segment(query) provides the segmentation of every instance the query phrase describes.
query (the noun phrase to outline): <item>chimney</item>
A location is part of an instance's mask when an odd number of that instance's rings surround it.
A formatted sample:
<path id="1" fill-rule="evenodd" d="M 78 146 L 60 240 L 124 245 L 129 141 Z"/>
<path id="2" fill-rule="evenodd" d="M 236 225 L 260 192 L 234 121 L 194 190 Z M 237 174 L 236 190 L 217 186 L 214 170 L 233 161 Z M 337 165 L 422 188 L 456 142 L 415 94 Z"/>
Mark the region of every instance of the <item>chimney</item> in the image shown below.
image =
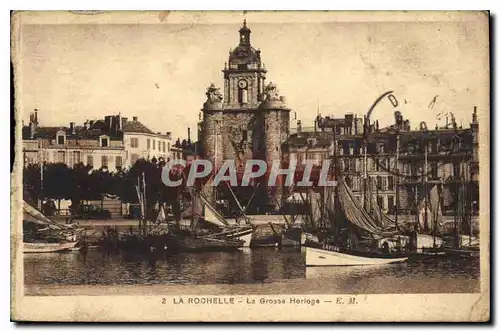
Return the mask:
<path id="1" fill-rule="evenodd" d="M 301 137 L 302 131 L 301 120 L 298 120 L 297 123 L 297 137 Z"/>
<path id="2" fill-rule="evenodd" d="M 89 123 L 90 128 L 93 126 L 95 121 L 94 120 L 90 120 Z"/>
<path id="3" fill-rule="evenodd" d="M 133 119 L 134 122 L 137 122 L 138 121 L 138 117 L 136 116 L 134 116 Z"/>
<path id="4" fill-rule="evenodd" d="M 75 135 L 75 122 L 70 122 L 70 130 L 72 135 Z"/>
<path id="5" fill-rule="evenodd" d="M 188 143 L 192 142 L 191 141 L 190 136 L 190 127 L 188 127 Z"/>
<path id="6" fill-rule="evenodd" d="M 473 122 L 475 125 L 477 122 L 477 106 L 474 106 L 473 117 L 472 123 Z"/>
<path id="7" fill-rule="evenodd" d="M 30 138 L 32 139 L 35 137 L 36 131 L 38 124 L 37 114 L 38 110 L 34 108 L 34 112 L 30 114 L 30 124 L 29 122 L 30 130 Z"/>
<path id="8" fill-rule="evenodd" d="M 127 123 L 128 119 L 127 117 L 123 117 L 121 118 L 122 124 L 122 128 L 123 130 L 123 126 Z"/>

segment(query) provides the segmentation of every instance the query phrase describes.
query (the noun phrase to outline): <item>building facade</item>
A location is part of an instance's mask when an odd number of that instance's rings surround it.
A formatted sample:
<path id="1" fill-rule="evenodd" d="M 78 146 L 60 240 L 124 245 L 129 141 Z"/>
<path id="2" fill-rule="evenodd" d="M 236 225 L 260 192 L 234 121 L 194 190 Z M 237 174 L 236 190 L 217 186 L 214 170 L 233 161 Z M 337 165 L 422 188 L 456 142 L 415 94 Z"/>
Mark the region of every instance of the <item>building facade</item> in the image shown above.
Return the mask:
<path id="1" fill-rule="evenodd" d="M 335 152 L 338 160 L 339 172 L 350 186 L 355 196 L 361 200 L 363 193 L 368 189 L 376 195 L 378 204 L 385 212 L 394 213 L 396 204 L 400 213 L 412 213 L 422 201 L 426 191 L 430 191 L 434 186 L 439 186 L 442 191 L 442 212 L 453 214 L 456 209 L 459 186 L 463 183 L 471 184 L 471 193 L 474 203 L 474 209 L 476 213 L 479 207 L 478 171 L 478 131 L 477 112 L 475 107 L 470 128 L 459 128 L 454 122 L 445 127 L 428 130 L 426 126 L 421 124 L 420 130 L 411 130 L 409 120 L 404 120 L 399 112 L 395 112 L 395 124 L 385 128 L 378 128 L 378 122 L 372 123 L 363 118 L 359 118 L 352 114 L 347 114 L 342 118 L 324 117 L 318 116 L 313 131 L 303 132 L 299 120 L 296 133 L 292 134 L 283 147 L 285 161 L 296 160 L 299 168 L 304 166 L 306 159 L 312 160 L 319 167 L 324 159 L 332 157 L 334 147 L 332 143 L 336 141 Z M 397 197 L 396 187 L 400 189 Z"/>
<path id="2" fill-rule="evenodd" d="M 41 163 L 64 163 L 70 167 L 81 162 L 95 169 L 106 169 L 111 172 L 115 172 L 130 167 L 139 159 L 163 158 L 167 160 L 170 156 L 171 140 L 169 133 L 163 134 L 155 133 L 138 121 L 137 116 L 131 121 L 119 115 L 111 115 L 99 120 L 87 120 L 82 126 L 78 126 L 72 121 L 68 127 L 45 127 L 39 125 L 38 117 L 38 111 L 34 110 L 30 115 L 30 121 L 28 126 L 23 126 L 23 153 L 25 165 Z"/>

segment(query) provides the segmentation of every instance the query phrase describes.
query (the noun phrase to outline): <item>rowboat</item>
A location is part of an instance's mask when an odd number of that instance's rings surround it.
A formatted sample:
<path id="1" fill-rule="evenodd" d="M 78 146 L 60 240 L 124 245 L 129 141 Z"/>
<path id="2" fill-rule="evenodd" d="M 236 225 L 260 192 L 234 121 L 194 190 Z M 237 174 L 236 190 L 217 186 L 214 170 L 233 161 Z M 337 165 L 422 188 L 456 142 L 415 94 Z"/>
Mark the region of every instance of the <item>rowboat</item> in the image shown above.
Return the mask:
<path id="1" fill-rule="evenodd" d="M 76 246 L 77 242 L 57 243 L 31 243 L 23 242 L 23 253 L 48 253 L 55 252 L 66 251 L 70 250 Z"/>

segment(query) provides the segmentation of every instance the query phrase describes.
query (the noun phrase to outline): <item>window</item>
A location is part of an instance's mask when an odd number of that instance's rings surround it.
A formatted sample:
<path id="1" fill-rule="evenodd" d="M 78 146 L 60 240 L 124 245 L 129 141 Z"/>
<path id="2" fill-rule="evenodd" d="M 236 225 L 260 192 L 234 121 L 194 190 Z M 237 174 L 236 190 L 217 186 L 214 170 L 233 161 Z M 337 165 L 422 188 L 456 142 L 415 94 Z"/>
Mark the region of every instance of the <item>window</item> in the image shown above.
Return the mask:
<path id="1" fill-rule="evenodd" d="M 139 146 L 138 142 L 138 138 L 131 138 L 131 147 L 134 148 L 138 148 Z"/>
<path id="2" fill-rule="evenodd" d="M 92 155 L 88 155 L 87 158 L 87 165 L 92 167 L 94 166 L 93 163 L 93 157 Z"/>
<path id="3" fill-rule="evenodd" d="M 166 150 L 166 144 L 167 143 L 163 142 L 163 151 L 165 154 Z"/>
<path id="4" fill-rule="evenodd" d="M 65 143 L 65 135 L 57 135 L 57 144 L 60 145 L 64 145 Z"/>
<path id="5" fill-rule="evenodd" d="M 438 177 L 438 167 L 436 163 L 432 163 L 431 166 L 431 175 L 433 179 L 439 178 Z"/>
<path id="6" fill-rule="evenodd" d="M 154 139 L 152 142 L 152 149 L 154 150 L 156 147 L 156 142 Z"/>
<path id="7" fill-rule="evenodd" d="M 388 197 L 388 208 L 392 213 L 392 209 L 393 210 L 395 205 L 394 202 L 394 196 L 390 195 Z"/>
<path id="8" fill-rule="evenodd" d="M 81 155 L 80 151 L 74 151 L 73 154 L 73 160 L 75 165 L 80 163 L 81 161 Z"/>
<path id="9" fill-rule="evenodd" d="M 345 172 L 349 172 L 350 170 L 349 160 L 345 159 L 343 161 L 344 166 L 344 170 Z"/>
<path id="10" fill-rule="evenodd" d="M 108 138 L 101 138 L 101 147 L 108 147 Z"/>
<path id="11" fill-rule="evenodd" d="M 349 155 L 350 153 L 350 148 L 348 143 L 344 143 L 343 146 L 343 155 Z"/>
<path id="12" fill-rule="evenodd" d="M 164 142 L 160 141 L 158 141 L 158 151 L 162 152 L 160 151 L 162 151 L 162 146 Z"/>
<path id="13" fill-rule="evenodd" d="M 356 141 L 354 144 L 354 153 L 355 155 L 359 155 L 360 153 L 360 146 L 359 142 Z"/>
<path id="14" fill-rule="evenodd" d="M 377 205 L 382 209 L 384 209 L 385 208 L 383 202 L 384 204 L 383 197 L 381 196 L 377 196 Z"/>
<path id="15" fill-rule="evenodd" d="M 108 167 L 108 157 L 106 155 L 102 155 L 104 156 L 101 156 L 101 167 L 106 168 Z"/>
<path id="16" fill-rule="evenodd" d="M 116 156 L 115 161 L 115 165 L 117 170 L 121 170 L 122 168 L 122 157 L 120 156 Z"/>
<path id="17" fill-rule="evenodd" d="M 149 150 L 151 146 L 151 141 L 148 137 L 147 142 L 147 149 Z"/>
<path id="18" fill-rule="evenodd" d="M 139 158 L 140 157 L 136 154 L 131 154 L 131 163 L 132 165 L 136 163 Z"/>
<path id="19" fill-rule="evenodd" d="M 247 141 L 248 139 L 248 131 L 246 130 L 242 130 L 242 139 L 243 141 Z"/>
<path id="20" fill-rule="evenodd" d="M 389 190 L 393 190 L 394 188 L 394 178 L 393 176 L 389 176 L 388 179 L 388 188 Z"/>
<path id="21" fill-rule="evenodd" d="M 453 177 L 458 178 L 460 177 L 460 164 L 458 163 L 454 163 L 453 166 Z"/>
<path id="22" fill-rule="evenodd" d="M 168 151 L 170 151 L 171 147 L 170 142 L 168 144 Z"/>
<path id="23" fill-rule="evenodd" d="M 380 171 L 380 167 L 379 160 L 377 157 L 374 161 L 375 165 L 375 171 L 378 171 L 376 172 Z"/>
<path id="24" fill-rule="evenodd" d="M 57 154 L 57 162 L 60 163 L 65 163 L 65 152 L 63 151 L 58 151 Z"/>
<path id="25" fill-rule="evenodd" d="M 377 175 L 376 180 L 377 189 L 381 190 L 382 188 L 382 177 L 378 176 Z"/>

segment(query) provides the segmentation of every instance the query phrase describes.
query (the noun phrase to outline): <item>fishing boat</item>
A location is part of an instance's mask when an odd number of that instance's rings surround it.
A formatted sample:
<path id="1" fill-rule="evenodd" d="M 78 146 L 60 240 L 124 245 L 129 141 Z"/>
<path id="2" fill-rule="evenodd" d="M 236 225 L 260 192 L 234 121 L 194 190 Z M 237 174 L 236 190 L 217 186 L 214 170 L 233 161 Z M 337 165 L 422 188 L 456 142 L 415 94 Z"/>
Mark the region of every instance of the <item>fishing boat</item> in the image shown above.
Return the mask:
<path id="1" fill-rule="evenodd" d="M 212 205 L 202 193 L 197 193 L 201 202 L 203 214 L 198 214 L 199 222 L 204 222 L 211 225 L 215 232 L 208 234 L 203 238 L 221 240 L 225 239 L 232 240 L 238 240 L 242 241 L 244 247 L 249 247 L 251 242 L 254 231 L 254 227 L 249 223 L 241 224 L 230 224 Z"/>
<path id="2" fill-rule="evenodd" d="M 76 228 L 72 225 L 66 225 L 58 224 L 48 218 L 35 208 L 23 200 L 23 253 L 42 253 L 66 251 L 76 247 L 79 242 L 79 236 L 83 229 Z"/>
<path id="3" fill-rule="evenodd" d="M 170 225 L 168 234 L 166 236 L 166 244 L 165 249 L 168 251 L 198 252 L 211 251 L 234 251 L 250 244 L 253 228 L 249 225 L 231 225 L 227 221 L 212 205 L 202 193 L 194 188 L 189 188 L 191 199 L 191 205 L 188 209 L 191 213 L 191 221 L 188 229 L 179 229 Z"/>
<path id="4" fill-rule="evenodd" d="M 333 204 L 323 204 L 328 210 L 326 214 L 330 224 L 330 231 L 327 237 L 320 243 L 306 245 L 306 266 L 344 266 L 389 264 L 402 262 L 407 260 L 409 256 L 408 246 L 409 242 L 409 237 L 403 235 L 398 228 L 383 223 L 367 212 L 362 203 L 353 194 L 340 172 L 336 151 L 336 129 L 333 128 L 333 145 L 334 177 L 337 183 L 333 188 L 333 195 L 324 195 L 333 199 Z M 332 187 L 322 187 L 330 191 Z"/>
<path id="5" fill-rule="evenodd" d="M 409 253 L 407 249 L 409 241 L 408 237 L 402 235 L 396 229 L 388 228 L 382 228 L 363 208 L 358 200 L 352 196 L 350 190 L 343 180 L 339 179 L 337 183 L 339 200 L 336 216 L 332 221 L 337 228 L 336 238 L 330 238 L 320 244 L 309 244 L 306 248 L 306 266 L 335 266 L 388 264 L 402 262 L 408 259 Z"/>
<path id="6" fill-rule="evenodd" d="M 194 252 L 221 251 L 235 251 L 243 247 L 243 240 L 235 239 L 229 239 L 210 237 L 205 236 L 199 237 L 191 233 L 184 234 L 178 233 L 176 234 L 169 234 L 167 237 L 167 250 L 171 251 Z"/>

